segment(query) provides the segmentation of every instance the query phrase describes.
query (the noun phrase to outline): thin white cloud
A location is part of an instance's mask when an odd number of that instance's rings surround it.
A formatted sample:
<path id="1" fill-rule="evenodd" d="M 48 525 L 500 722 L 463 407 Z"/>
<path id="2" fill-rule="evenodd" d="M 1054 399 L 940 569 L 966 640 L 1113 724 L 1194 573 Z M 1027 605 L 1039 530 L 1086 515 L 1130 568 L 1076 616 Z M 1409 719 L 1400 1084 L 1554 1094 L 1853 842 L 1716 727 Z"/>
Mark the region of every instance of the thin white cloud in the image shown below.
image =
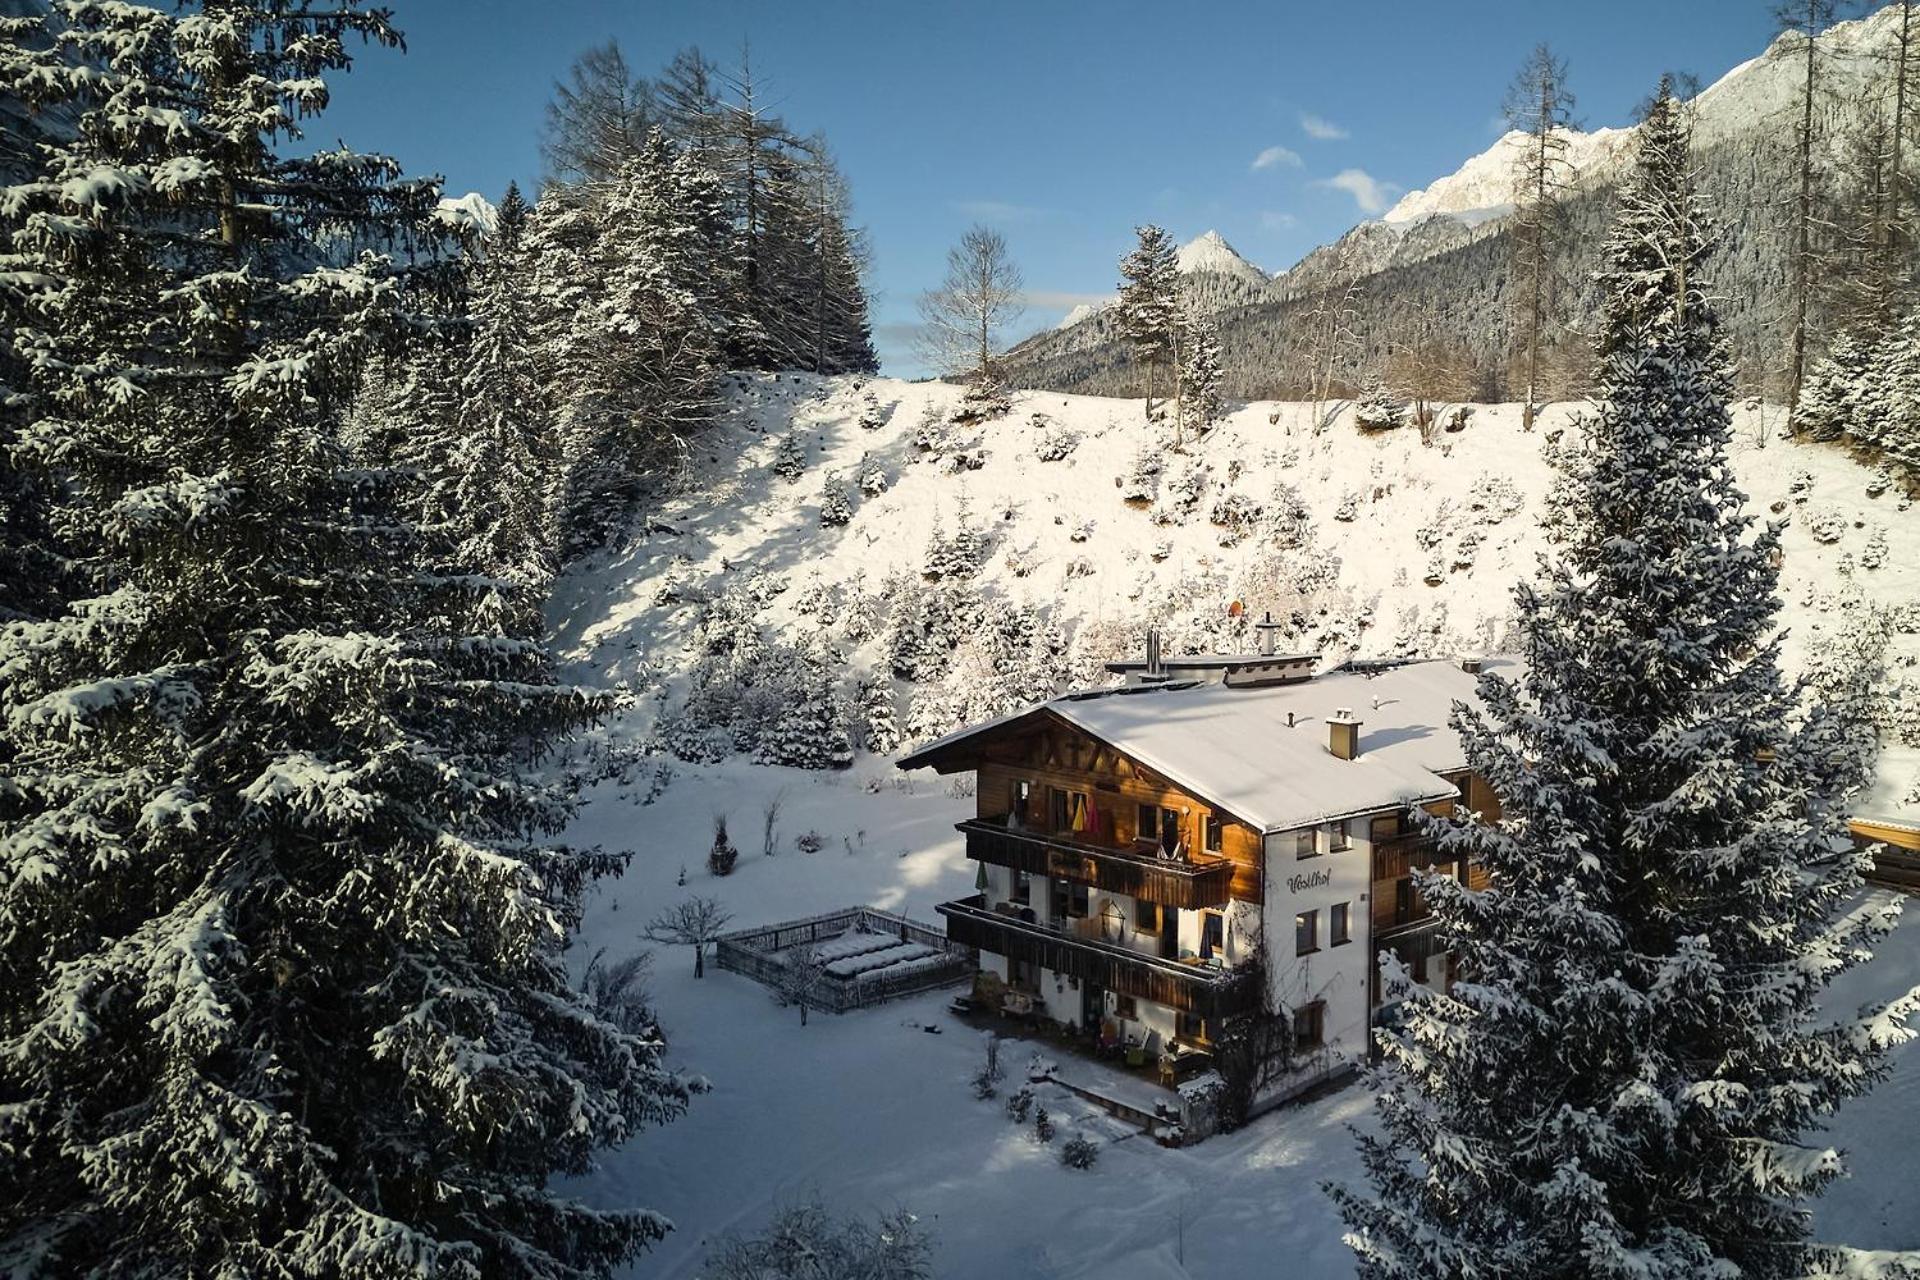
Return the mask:
<path id="1" fill-rule="evenodd" d="M 1281 166 L 1300 167 L 1303 163 L 1299 154 L 1285 147 L 1276 145 L 1267 147 L 1259 153 L 1253 161 L 1251 167 L 1254 172 Z"/>
<path id="2" fill-rule="evenodd" d="M 1295 229 L 1299 224 L 1298 218 L 1289 212 L 1279 211 L 1263 211 L 1260 216 L 1263 228 L 1272 231 L 1283 231 Z"/>
<path id="3" fill-rule="evenodd" d="M 1370 215 L 1384 212 L 1399 187 L 1379 181 L 1361 169 L 1349 168 L 1328 179 L 1317 180 L 1312 185 L 1344 191 L 1351 195 L 1362 212 Z"/>
<path id="4" fill-rule="evenodd" d="M 1055 216 L 1055 210 L 994 200 L 971 199 L 954 202 L 954 208 L 969 217 L 985 222 L 1016 223 L 1032 222 Z"/>
<path id="5" fill-rule="evenodd" d="M 1323 141 L 1346 140 L 1350 135 L 1348 130 L 1324 118 L 1312 113 L 1301 113 L 1299 120 L 1300 127 L 1307 135 L 1316 140 Z"/>

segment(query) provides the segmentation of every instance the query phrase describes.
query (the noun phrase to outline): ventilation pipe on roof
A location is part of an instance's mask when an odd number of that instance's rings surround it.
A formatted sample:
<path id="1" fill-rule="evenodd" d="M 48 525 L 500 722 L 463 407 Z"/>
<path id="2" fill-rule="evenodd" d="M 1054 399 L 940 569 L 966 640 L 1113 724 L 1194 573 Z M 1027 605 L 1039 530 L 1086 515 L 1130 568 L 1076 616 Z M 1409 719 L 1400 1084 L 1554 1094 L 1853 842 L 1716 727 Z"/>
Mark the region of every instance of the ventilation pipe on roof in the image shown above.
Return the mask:
<path id="1" fill-rule="evenodd" d="M 1337 758 L 1350 761 L 1356 759 L 1360 753 L 1359 743 L 1362 721 L 1355 717 L 1350 708 L 1340 708 L 1328 719 L 1329 731 L 1329 752 Z"/>
<path id="2" fill-rule="evenodd" d="M 1261 621 L 1254 627 L 1259 634 L 1258 649 L 1261 656 L 1274 656 L 1276 652 L 1276 637 L 1281 625 L 1275 621 L 1270 611 L 1264 614 Z"/>
<path id="3" fill-rule="evenodd" d="M 1160 633 L 1157 628 L 1149 628 L 1146 638 L 1146 668 L 1139 678 L 1144 683 L 1161 683 L 1168 678 L 1162 662 Z"/>
<path id="4" fill-rule="evenodd" d="M 1483 659 L 1477 656 L 1468 656 L 1460 659 L 1461 670 L 1466 674 L 1477 675 L 1481 673 L 1483 668 Z"/>

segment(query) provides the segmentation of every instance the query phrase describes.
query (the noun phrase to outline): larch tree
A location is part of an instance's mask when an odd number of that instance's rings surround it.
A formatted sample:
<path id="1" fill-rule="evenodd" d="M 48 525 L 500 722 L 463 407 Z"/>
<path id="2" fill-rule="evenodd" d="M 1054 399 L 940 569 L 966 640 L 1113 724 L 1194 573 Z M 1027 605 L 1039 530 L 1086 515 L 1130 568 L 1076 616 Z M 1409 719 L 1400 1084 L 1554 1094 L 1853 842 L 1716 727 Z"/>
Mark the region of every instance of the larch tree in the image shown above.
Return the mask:
<path id="1" fill-rule="evenodd" d="M 1024 313 L 1024 277 L 1000 232 L 983 225 L 974 225 L 947 254 L 947 272 L 939 287 L 923 294 L 918 302 L 929 361 L 945 375 L 987 383 L 993 380 L 993 362 L 1003 344 L 1005 330 Z"/>
<path id="2" fill-rule="evenodd" d="M 1180 282 L 1177 249 L 1167 231 L 1150 223 L 1136 229 L 1138 244 L 1120 262 L 1121 283 L 1114 313 L 1119 330 L 1136 363 L 1146 370 L 1146 415 L 1151 421 L 1159 367 L 1166 362 L 1177 372 L 1179 365 L 1179 338 L 1177 318 Z"/>
<path id="3" fill-rule="evenodd" d="M 573 63 L 564 82 L 556 82 L 547 108 L 541 148 L 548 178 L 554 182 L 591 185 L 611 181 L 642 146 L 649 130 L 658 123 L 653 88 L 646 79 L 634 72 L 616 41 L 610 40 L 581 54 Z"/>
<path id="4" fill-rule="evenodd" d="M 1566 229 L 1562 199 L 1571 170 L 1566 155 L 1574 100 L 1567 87 L 1567 65 L 1544 44 L 1535 47 L 1509 87 L 1502 109 L 1509 129 L 1524 135 L 1513 155 L 1511 182 L 1515 209 L 1509 224 L 1515 273 L 1521 278 L 1515 317 L 1524 369 L 1525 395 L 1522 424 L 1530 431 L 1537 412 L 1542 372 L 1541 357 L 1553 305 L 1553 258 Z"/>
<path id="5" fill-rule="evenodd" d="M 1789 411 L 1798 405 L 1806 372 L 1809 316 L 1820 251 L 1817 226 L 1822 201 L 1819 145 L 1821 138 L 1819 37 L 1835 16 L 1836 0 L 1785 0 L 1774 9 L 1781 32 L 1798 35 L 1802 74 L 1794 105 L 1794 198 L 1791 208 L 1789 234 L 1790 312 L 1787 398 Z"/>
<path id="6" fill-rule="evenodd" d="M 668 1229 L 651 1211 L 596 1209 L 555 1191 L 549 1178 L 588 1172 L 598 1150 L 681 1112 L 689 1090 L 659 1065 L 660 1044 L 605 1023 L 568 981 L 558 946 L 579 918 L 582 889 L 618 860 L 547 845 L 568 815 L 564 796 L 528 777 L 528 757 L 604 711 L 603 697 L 557 684 L 542 647 L 489 633 L 468 577 L 438 571 L 446 550 L 403 512 L 405 474 L 353 462 L 340 441 L 346 407 L 376 348 L 403 347 L 443 276 L 433 181 L 409 180 L 385 157 L 299 148 L 298 119 L 322 110 L 351 40 L 398 45 L 386 11 L 343 0 L 222 0 L 179 11 L 75 1 L 0 20 L 0 95 L 70 124 L 5 194 L 0 277 L 10 294 L 0 348 L 23 359 L 24 461 L 60 481 L 56 518 L 85 568 L 88 590 L 45 617 L 0 628 L 0 721 L 10 753 L 0 803 L 0 1271 L 12 1276 L 523 1277 L 556 1280 L 605 1275 Z"/>
<path id="7" fill-rule="evenodd" d="M 1502 799 L 1497 821 L 1462 813 L 1433 821 L 1440 862 L 1484 865 L 1485 889 L 1426 872 L 1418 880 L 1460 976 L 1446 993 L 1418 986 L 1389 963 L 1389 989 L 1407 999 L 1401 1025 L 1377 1032 L 1379 1131 L 1358 1138 L 1372 1190 L 1330 1186 L 1364 1277 L 1632 1277 L 1639 1280 L 1868 1274 L 1843 1247 L 1811 1244 L 1805 1201 L 1842 1173 L 1842 1156 L 1811 1137 L 1822 1119 L 1884 1072 L 1884 1051 L 1909 1037 L 1916 995 L 1850 1016 L 1824 1014 L 1816 1002 L 1834 975 L 1861 962 L 1898 907 L 1853 910 L 1864 861 L 1846 837 L 1843 801 L 1866 781 L 1845 720 L 1779 672 L 1774 528 L 1756 533 L 1728 461 L 1730 374 L 1700 268 L 1709 244 L 1676 103 L 1655 102 L 1607 249 L 1601 402 L 1554 492 L 1549 519 L 1558 547 L 1539 584 L 1517 587 L 1521 670 L 1481 677 L 1481 709 L 1454 711 L 1473 768 Z"/>

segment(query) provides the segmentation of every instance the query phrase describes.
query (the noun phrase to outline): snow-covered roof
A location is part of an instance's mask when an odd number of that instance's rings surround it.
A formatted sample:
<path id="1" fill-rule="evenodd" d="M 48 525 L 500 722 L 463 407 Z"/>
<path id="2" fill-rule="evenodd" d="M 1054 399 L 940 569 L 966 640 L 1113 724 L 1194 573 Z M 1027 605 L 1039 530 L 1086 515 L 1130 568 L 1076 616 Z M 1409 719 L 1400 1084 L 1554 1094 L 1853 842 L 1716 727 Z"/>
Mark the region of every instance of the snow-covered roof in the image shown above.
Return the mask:
<path id="1" fill-rule="evenodd" d="M 1066 695 L 1035 707 L 945 736 L 899 761 L 902 768 L 920 767 L 957 746 L 1032 716 L 1050 712 L 1237 818 L 1269 832 L 1451 796 L 1456 789 L 1439 775 L 1467 768 L 1464 750 L 1448 723 L 1454 703 L 1476 701 L 1476 678 L 1452 662 L 1435 660 L 1403 664 L 1369 672 L 1342 669 L 1301 682 L 1242 688 L 1202 681 Z M 1344 761 L 1329 751 L 1326 720 L 1343 709 L 1363 721 L 1358 758 Z M 1487 668 L 1510 665 L 1489 659 Z"/>

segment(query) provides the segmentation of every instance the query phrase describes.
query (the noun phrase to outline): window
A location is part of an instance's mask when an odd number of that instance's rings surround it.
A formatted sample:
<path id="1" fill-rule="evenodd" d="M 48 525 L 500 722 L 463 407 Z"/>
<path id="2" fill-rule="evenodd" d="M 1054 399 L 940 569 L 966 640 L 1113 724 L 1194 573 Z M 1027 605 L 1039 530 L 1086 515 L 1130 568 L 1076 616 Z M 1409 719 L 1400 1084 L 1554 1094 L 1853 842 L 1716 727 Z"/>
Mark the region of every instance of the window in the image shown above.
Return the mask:
<path id="1" fill-rule="evenodd" d="M 1023 823 L 1028 818 L 1031 798 L 1031 781 L 1023 779 L 1016 779 L 1011 782 L 1010 813 Z"/>
<path id="2" fill-rule="evenodd" d="M 1306 955 L 1318 950 L 1318 909 L 1301 912 L 1296 915 L 1296 955 Z"/>
<path id="3" fill-rule="evenodd" d="M 1333 906 L 1330 911 L 1329 927 L 1330 931 L 1330 945 L 1337 946 L 1350 942 L 1349 904 L 1341 903 Z"/>
<path id="4" fill-rule="evenodd" d="M 1316 832 L 1310 829 L 1300 831 L 1295 833 L 1295 856 L 1299 859 L 1311 858 L 1319 852 Z"/>
<path id="5" fill-rule="evenodd" d="M 1209 814 L 1205 820 L 1204 839 L 1204 847 L 1208 852 L 1219 853 L 1223 852 L 1223 822 L 1217 815 Z"/>
<path id="6" fill-rule="evenodd" d="M 1176 1021 L 1176 1038 L 1183 1041 L 1195 1043 L 1208 1043 L 1210 1039 L 1208 1023 L 1206 1019 L 1197 1015 L 1183 1011 L 1178 1013 Z"/>
<path id="7" fill-rule="evenodd" d="M 1016 869 L 1013 872 L 1013 881 L 1011 897 L 1011 901 L 1018 903 L 1031 903 L 1031 885 L 1032 877 L 1028 871 Z"/>
<path id="8" fill-rule="evenodd" d="M 1160 913 L 1158 904 L 1146 901 L 1137 901 L 1135 907 L 1135 929 L 1137 933 L 1150 934 L 1158 933 L 1160 929 Z"/>
<path id="9" fill-rule="evenodd" d="M 1413 885 L 1410 879 L 1403 878 L 1397 881 L 1395 887 L 1395 924 L 1409 923 L 1413 915 Z"/>
<path id="10" fill-rule="evenodd" d="M 1223 947 L 1223 917 L 1221 913 L 1213 911 L 1202 912 L 1202 925 L 1200 945 L 1200 954 L 1203 959 L 1210 958 Z"/>
<path id="11" fill-rule="evenodd" d="M 1329 829 L 1329 851 L 1337 853 L 1349 850 L 1352 846 L 1351 837 L 1346 822 L 1332 823 Z"/>
<path id="12" fill-rule="evenodd" d="M 1136 806 L 1136 837 L 1141 840 L 1157 839 L 1159 824 L 1159 811 L 1157 806 L 1142 803 Z"/>
<path id="13" fill-rule="evenodd" d="M 1137 1009 L 1135 997 L 1128 995 L 1116 995 L 1115 1000 L 1115 1013 L 1118 1018 L 1126 1020 L 1133 1020 L 1137 1018 Z"/>
<path id="14" fill-rule="evenodd" d="M 1294 1010 L 1293 1019 L 1294 1045 L 1296 1051 L 1307 1051 L 1320 1047 L 1324 1040 L 1324 1002 L 1316 1001 Z"/>
<path id="15" fill-rule="evenodd" d="M 1403 817 L 1397 814 L 1373 817 L 1370 821 L 1370 840 L 1375 841 L 1389 840 L 1403 834 Z"/>
<path id="16" fill-rule="evenodd" d="M 1056 832 L 1066 832 L 1074 830 L 1074 821 L 1077 813 L 1084 822 L 1087 811 L 1086 794 L 1049 787 L 1048 791 L 1049 797 L 1049 817 L 1050 829 Z"/>
<path id="17" fill-rule="evenodd" d="M 1085 918 L 1089 913 L 1089 890 L 1087 884 L 1073 883 L 1068 885 L 1068 902 L 1067 915 L 1078 918 Z"/>

